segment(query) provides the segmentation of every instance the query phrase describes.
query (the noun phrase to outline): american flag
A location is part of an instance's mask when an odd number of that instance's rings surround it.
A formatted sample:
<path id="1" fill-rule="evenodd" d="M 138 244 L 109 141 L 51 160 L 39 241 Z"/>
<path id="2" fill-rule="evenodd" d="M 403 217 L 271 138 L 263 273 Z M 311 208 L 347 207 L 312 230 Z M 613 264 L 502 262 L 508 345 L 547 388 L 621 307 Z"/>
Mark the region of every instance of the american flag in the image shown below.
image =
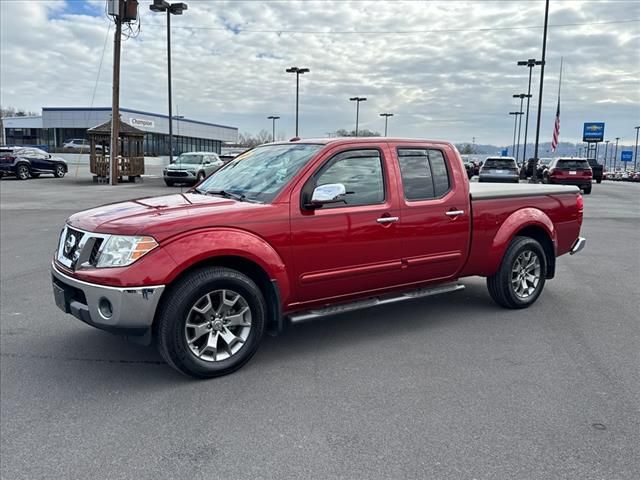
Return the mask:
<path id="1" fill-rule="evenodd" d="M 558 145 L 560 129 L 560 99 L 558 96 L 558 101 L 556 114 L 551 148 L 552 152 L 555 152 Z"/>

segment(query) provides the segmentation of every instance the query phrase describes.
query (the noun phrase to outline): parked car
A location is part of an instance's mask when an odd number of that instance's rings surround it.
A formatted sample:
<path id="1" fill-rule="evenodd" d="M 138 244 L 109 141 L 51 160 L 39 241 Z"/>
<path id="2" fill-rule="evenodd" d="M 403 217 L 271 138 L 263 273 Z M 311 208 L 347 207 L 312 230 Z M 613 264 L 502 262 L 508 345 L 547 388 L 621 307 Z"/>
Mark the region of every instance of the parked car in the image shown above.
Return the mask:
<path id="1" fill-rule="evenodd" d="M 14 176 L 21 180 L 26 180 L 29 178 L 36 178 L 43 174 L 52 174 L 58 178 L 63 178 L 68 171 L 68 166 L 65 160 L 59 157 L 56 157 L 41 149 L 29 147 L 9 147 L 7 148 L 0 148 L 0 176 Z"/>
<path id="2" fill-rule="evenodd" d="M 155 342 L 167 363 L 184 374 L 205 378 L 231 373 L 246 363 L 257 350 L 265 331 L 278 334 L 286 322 L 297 322 L 372 306 L 460 290 L 459 278 L 478 275 L 486 277 L 490 296 L 503 308 L 524 309 L 538 300 L 546 281 L 556 275 L 556 256 L 580 252 L 586 241 L 579 236 L 583 217 L 583 200 L 577 187 L 521 184 L 506 186 L 468 182 L 458 150 L 450 142 L 352 137 L 315 139 L 266 144 L 246 152 L 185 193 L 111 204 L 71 215 L 63 228 L 51 268 L 56 306 L 92 326 L 128 336 L 142 343 Z"/>
<path id="3" fill-rule="evenodd" d="M 89 140 L 85 139 L 70 139 L 63 142 L 63 149 L 76 152 L 84 152 L 88 153 L 90 150 L 90 144 Z M 97 150 L 102 150 L 102 146 L 96 143 L 95 148 Z"/>
<path id="4" fill-rule="evenodd" d="M 181 154 L 174 162 L 166 167 L 163 171 L 164 180 L 167 186 L 172 186 L 177 183 L 183 183 L 194 184 L 199 182 L 212 173 L 219 169 L 224 163 L 215 152 L 190 152 Z"/>
<path id="5" fill-rule="evenodd" d="M 635 172 L 632 174 L 631 181 L 636 182 L 640 182 L 640 171 L 636 172 Z"/>
<path id="6" fill-rule="evenodd" d="M 553 159 L 551 158 L 546 157 L 544 158 L 540 158 L 538 161 L 536 168 L 537 177 L 538 179 L 542 179 L 544 175 L 544 173 L 549 167 Z"/>
<path id="7" fill-rule="evenodd" d="M 543 183 L 552 184 L 575 185 L 582 189 L 585 194 L 590 194 L 592 189 L 592 184 L 593 174 L 588 162 L 585 158 L 556 158 L 550 164 L 542 179 Z"/>
<path id="8" fill-rule="evenodd" d="M 519 183 L 519 171 L 515 159 L 512 157 L 488 157 L 479 171 L 479 182 L 506 183 Z"/>
<path id="9" fill-rule="evenodd" d="M 588 158 L 587 160 L 592 171 L 593 177 L 597 184 L 601 184 L 603 177 L 603 165 L 597 162 L 597 160 L 593 158 Z"/>

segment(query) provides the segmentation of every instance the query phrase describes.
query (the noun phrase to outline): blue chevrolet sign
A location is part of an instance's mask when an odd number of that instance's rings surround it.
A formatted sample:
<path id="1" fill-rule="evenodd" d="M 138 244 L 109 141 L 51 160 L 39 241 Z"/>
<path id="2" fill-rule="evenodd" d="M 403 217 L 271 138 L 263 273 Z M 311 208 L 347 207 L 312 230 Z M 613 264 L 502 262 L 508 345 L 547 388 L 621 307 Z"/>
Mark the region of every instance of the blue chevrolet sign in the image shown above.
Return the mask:
<path id="1" fill-rule="evenodd" d="M 629 150 L 630 151 L 621 151 L 621 161 L 624 162 L 629 162 L 633 161 L 633 151 Z"/>
<path id="2" fill-rule="evenodd" d="M 583 142 L 602 142 L 604 138 L 604 133 L 605 123 L 601 122 L 588 122 L 584 123 L 583 134 Z"/>

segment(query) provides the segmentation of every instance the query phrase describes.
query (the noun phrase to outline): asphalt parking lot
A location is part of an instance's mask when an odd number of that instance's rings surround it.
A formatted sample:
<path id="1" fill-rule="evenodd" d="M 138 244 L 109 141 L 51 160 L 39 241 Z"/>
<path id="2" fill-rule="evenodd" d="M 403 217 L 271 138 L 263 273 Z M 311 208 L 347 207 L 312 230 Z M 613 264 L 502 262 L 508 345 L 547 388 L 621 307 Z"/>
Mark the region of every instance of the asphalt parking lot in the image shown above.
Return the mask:
<path id="1" fill-rule="evenodd" d="M 500 309 L 489 298 L 483 278 L 467 279 L 462 292 L 343 315 L 291 327 L 281 337 L 267 337 L 253 360 L 233 375 L 203 382 L 183 377 L 164 364 L 153 348 L 139 347 L 85 325 L 54 307 L 48 265 L 62 225 L 70 213 L 102 203 L 181 190 L 164 186 L 157 166 L 141 184 L 93 185 L 85 167 L 73 167 L 65 179 L 43 178 L 23 182 L 11 179 L 0 180 L 1 307 L 0 334 L 1 479 L 72 478 L 121 479 L 199 478 L 488 479 L 640 479 L 640 303 L 637 287 L 640 271 L 640 184 L 606 182 L 595 186 L 586 200 L 583 234 L 589 243 L 579 255 L 559 259 L 557 275 L 534 306 L 521 312 Z"/>

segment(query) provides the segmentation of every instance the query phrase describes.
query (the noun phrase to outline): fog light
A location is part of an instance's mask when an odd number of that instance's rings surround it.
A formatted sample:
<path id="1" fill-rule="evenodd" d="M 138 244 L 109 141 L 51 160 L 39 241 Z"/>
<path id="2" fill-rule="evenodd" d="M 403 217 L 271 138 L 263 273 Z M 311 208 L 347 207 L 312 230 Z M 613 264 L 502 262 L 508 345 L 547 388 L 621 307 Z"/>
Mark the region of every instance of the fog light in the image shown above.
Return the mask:
<path id="1" fill-rule="evenodd" d="M 113 315 L 113 311 L 111 302 L 107 299 L 103 297 L 99 301 L 98 308 L 101 315 L 102 316 L 106 319 L 110 319 Z"/>

